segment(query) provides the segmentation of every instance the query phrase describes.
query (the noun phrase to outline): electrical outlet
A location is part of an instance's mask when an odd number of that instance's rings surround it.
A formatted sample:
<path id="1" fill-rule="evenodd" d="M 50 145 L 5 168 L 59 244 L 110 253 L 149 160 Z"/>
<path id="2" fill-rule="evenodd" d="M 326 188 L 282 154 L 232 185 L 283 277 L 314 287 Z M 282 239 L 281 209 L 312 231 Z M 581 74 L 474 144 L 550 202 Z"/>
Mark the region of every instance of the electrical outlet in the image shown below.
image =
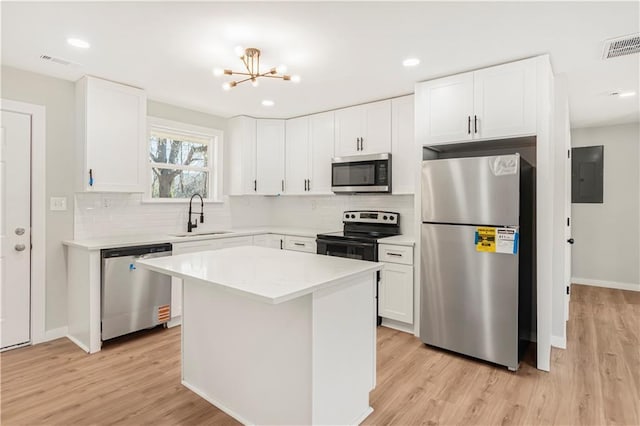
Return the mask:
<path id="1" fill-rule="evenodd" d="M 65 197 L 51 197 L 50 200 L 50 210 L 53 211 L 66 211 L 67 209 L 67 198 Z"/>
<path id="2" fill-rule="evenodd" d="M 110 198 L 103 198 L 102 201 L 102 207 L 105 208 L 110 208 L 112 205 L 112 199 Z"/>

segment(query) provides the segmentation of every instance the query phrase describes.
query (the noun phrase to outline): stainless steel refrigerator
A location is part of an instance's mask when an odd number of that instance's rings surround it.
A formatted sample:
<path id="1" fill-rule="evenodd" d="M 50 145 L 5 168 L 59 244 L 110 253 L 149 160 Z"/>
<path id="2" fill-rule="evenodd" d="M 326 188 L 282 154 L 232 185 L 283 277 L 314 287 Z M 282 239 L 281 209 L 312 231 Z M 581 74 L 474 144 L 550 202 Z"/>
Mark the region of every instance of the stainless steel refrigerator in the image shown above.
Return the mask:
<path id="1" fill-rule="evenodd" d="M 420 339 L 427 344 L 506 366 L 512 370 L 516 370 L 529 340 L 532 323 L 531 307 L 535 269 L 535 231 L 534 227 L 535 207 L 534 168 L 517 154 L 497 156 L 428 160 L 422 166 L 421 286 Z"/>

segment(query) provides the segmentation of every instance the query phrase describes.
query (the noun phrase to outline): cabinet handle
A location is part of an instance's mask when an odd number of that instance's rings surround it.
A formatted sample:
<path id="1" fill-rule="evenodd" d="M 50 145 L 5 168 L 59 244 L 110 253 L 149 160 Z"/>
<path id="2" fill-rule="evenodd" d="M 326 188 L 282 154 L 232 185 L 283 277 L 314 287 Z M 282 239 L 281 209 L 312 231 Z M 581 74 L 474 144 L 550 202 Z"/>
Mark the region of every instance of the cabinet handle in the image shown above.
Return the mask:
<path id="1" fill-rule="evenodd" d="M 311 189 L 311 181 L 309 178 L 307 181 L 307 187 L 308 189 L 306 190 L 310 191 Z"/>
<path id="2" fill-rule="evenodd" d="M 392 256 L 402 257 L 402 254 L 390 252 L 387 252 L 387 255 Z"/>
<path id="3" fill-rule="evenodd" d="M 254 180 L 254 192 L 257 192 L 257 180 Z"/>
<path id="4" fill-rule="evenodd" d="M 477 115 L 474 115 L 474 133 L 478 134 L 477 123 Z"/>
<path id="5" fill-rule="evenodd" d="M 359 144 L 360 140 L 359 136 L 356 140 L 356 146 L 358 152 L 360 149 Z"/>
<path id="6" fill-rule="evenodd" d="M 281 189 L 283 193 L 284 191 L 284 180 L 282 180 L 281 183 Z"/>
<path id="7" fill-rule="evenodd" d="M 468 134 L 471 134 L 471 118 L 472 117 L 468 116 Z"/>
<path id="8" fill-rule="evenodd" d="M 89 186 L 92 187 L 94 183 L 94 181 L 92 169 L 89 169 Z"/>
<path id="9" fill-rule="evenodd" d="M 299 246 L 303 246 L 304 248 L 305 244 L 303 243 L 294 242 L 294 245 Z"/>
<path id="10" fill-rule="evenodd" d="M 283 247 L 283 241 L 284 240 L 280 239 L 280 248 L 282 251 Z"/>
<path id="11" fill-rule="evenodd" d="M 364 149 L 364 139 L 362 136 L 360 139 L 360 150 L 363 151 Z"/>

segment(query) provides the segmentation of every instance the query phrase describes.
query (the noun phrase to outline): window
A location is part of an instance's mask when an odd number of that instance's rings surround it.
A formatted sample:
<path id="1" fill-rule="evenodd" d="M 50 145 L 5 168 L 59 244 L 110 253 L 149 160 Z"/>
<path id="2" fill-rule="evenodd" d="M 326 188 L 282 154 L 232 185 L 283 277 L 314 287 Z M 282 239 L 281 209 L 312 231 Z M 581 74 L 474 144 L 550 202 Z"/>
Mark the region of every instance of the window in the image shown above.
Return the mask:
<path id="1" fill-rule="evenodd" d="M 148 147 L 149 159 L 148 174 L 150 179 L 147 191 L 147 198 L 154 201 L 183 201 L 188 199 L 197 192 L 207 201 L 222 201 L 222 131 L 204 128 L 176 122 L 149 117 Z"/>

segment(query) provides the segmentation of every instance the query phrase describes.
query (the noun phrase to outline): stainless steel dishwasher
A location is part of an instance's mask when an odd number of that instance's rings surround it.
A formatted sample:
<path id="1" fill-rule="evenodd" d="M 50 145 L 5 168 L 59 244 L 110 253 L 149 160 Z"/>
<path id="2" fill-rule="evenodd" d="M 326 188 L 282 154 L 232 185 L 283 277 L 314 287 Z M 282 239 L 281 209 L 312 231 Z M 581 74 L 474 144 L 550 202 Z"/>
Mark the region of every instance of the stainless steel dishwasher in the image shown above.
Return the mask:
<path id="1" fill-rule="evenodd" d="M 101 337 L 103 341 L 133 332 L 165 323 L 170 319 L 171 289 L 171 277 L 142 268 L 138 269 L 134 262 L 138 260 L 172 255 L 172 244 L 164 244 L 105 249 L 101 251 L 102 262 L 101 279 Z"/>

